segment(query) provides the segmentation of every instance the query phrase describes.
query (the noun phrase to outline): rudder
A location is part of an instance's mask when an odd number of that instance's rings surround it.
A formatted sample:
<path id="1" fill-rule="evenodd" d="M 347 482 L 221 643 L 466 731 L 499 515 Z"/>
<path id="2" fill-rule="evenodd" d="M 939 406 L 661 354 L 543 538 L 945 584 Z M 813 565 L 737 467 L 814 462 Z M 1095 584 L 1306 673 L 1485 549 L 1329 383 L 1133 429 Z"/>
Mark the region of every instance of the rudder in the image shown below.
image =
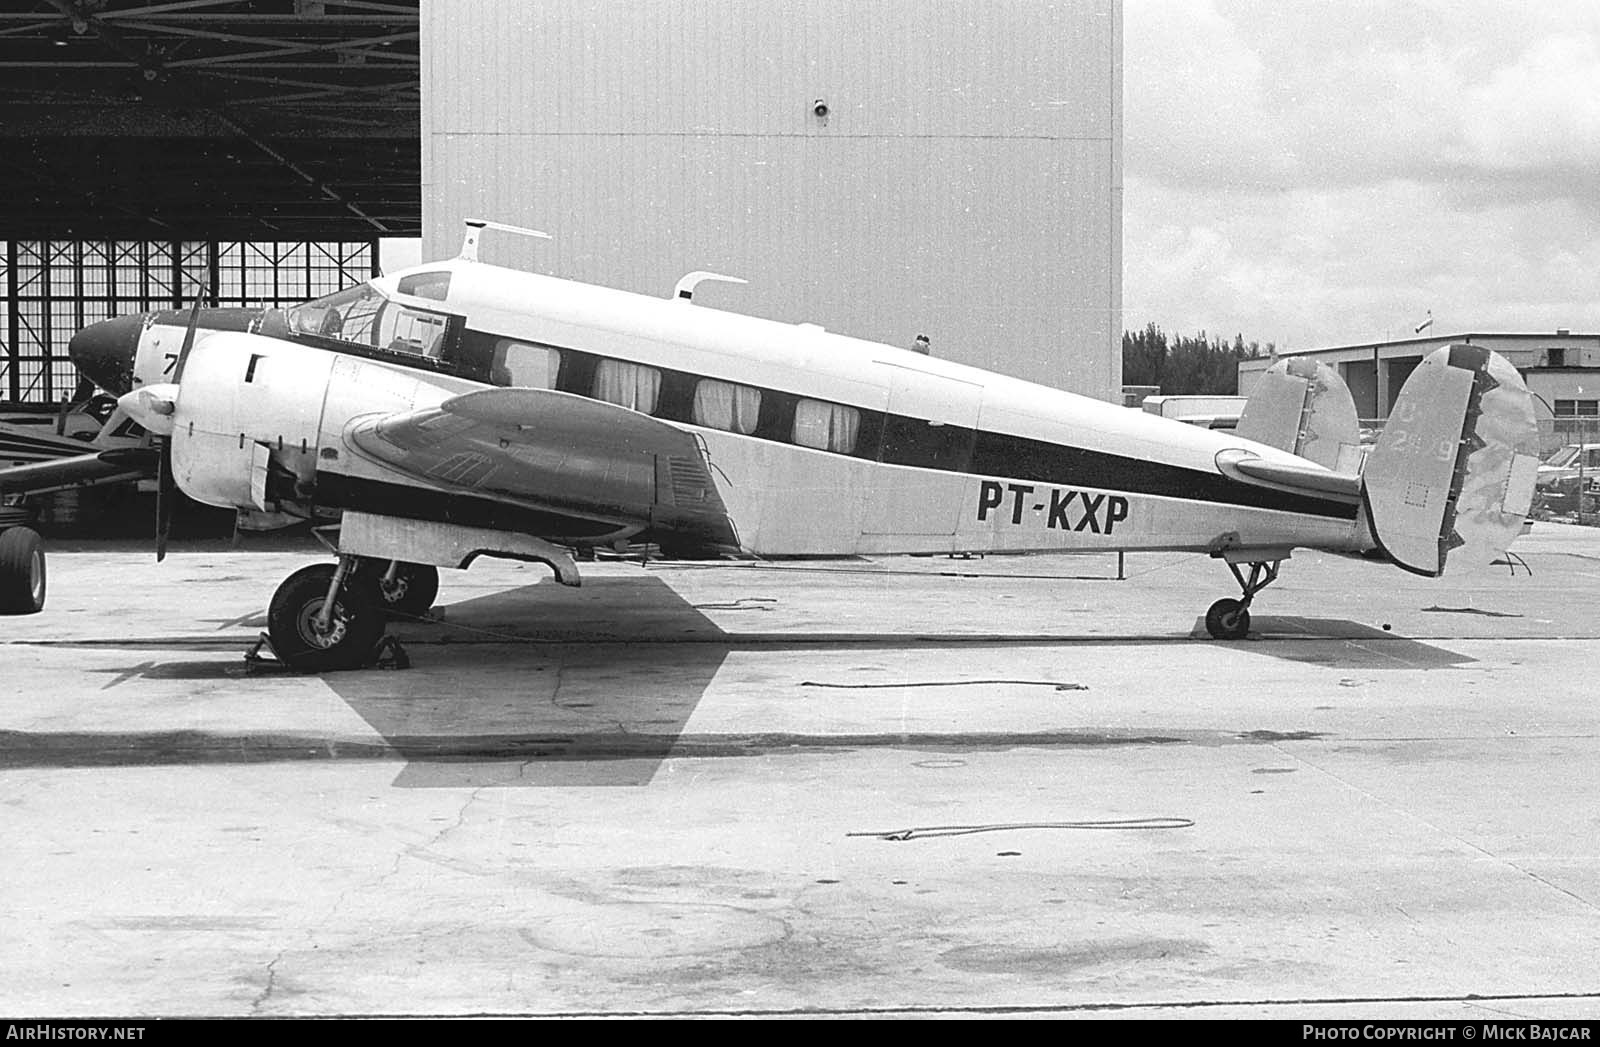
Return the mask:
<path id="1" fill-rule="evenodd" d="M 1538 461 L 1538 433 L 1530 394 L 1515 368 L 1501 355 L 1472 345 L 1452 345 L 1430 353 L 1407 380 L 1363 472 L 1363 495 L 1367 517 L 1379 550 L 1404 569 L 1429 576 L 1443 575 L 1447 560 L 1458 564 L 1487 563 L 1502 554 L 1522 528 L 1531 502 Z"/>
<path id="2" fill-rule="evenodd" d="M 1353 476 L 1359 469 L 1361 455 L 1359 422 L 1354 402 L 1348 387 L 1333 368 L 1304 356 L 1277 360 L 1257 380 L 1235 430 L 1236 435 L 1292 453 L 1337 472 Z"/>

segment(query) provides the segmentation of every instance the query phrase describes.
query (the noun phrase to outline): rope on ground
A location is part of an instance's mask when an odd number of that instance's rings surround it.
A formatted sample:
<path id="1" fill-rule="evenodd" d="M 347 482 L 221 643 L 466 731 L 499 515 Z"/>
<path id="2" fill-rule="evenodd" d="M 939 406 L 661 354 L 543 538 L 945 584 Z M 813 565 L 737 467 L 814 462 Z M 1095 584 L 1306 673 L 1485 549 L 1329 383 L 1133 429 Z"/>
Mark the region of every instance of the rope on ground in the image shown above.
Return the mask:
<path id="1" fill-rule="evenodd" d="M 888 689 L 967 686 L 972 685 L 1008 685 L 1053 687 L 1056 691 L 1082 691 L 1090 689 L 1085 684 L 1044 680 L 992 679 L 974 679 L 969 680 L 911 681 L 895 683 L 852 683 L 803 681 L 798 686 L 839 689 Z"/>
<path id="2" fill-rule="evenodd" d="M 1163 830 L 1188 828 L 1195 824 L 1192 819 L 1177 817 L 1156 817 L 1140 819 L 1079 820 L 1055 822 L 1029 822 L 970 825 L 917 827 L 881 832 L 852 832 L 845 834 L 850 837 L 870 837 L 890 841 L 907 841 L 917 839 L 970 835 L 994 832 L 1041 829 L 1106 830 Z"/>

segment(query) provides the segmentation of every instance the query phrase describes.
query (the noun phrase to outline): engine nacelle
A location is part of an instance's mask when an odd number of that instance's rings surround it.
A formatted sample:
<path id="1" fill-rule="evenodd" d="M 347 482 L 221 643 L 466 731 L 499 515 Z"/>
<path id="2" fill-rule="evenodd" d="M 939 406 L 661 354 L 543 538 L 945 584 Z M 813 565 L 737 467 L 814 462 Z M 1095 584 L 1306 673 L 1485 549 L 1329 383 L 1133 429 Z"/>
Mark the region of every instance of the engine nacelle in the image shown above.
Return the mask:
<path id="1" fill-rule="evenodd" d="M 170 441 L 173 476 L 181 490 L 195 500 L 217 507 L 270 510 L 266 479 L 275 464 L 308 484 L 314 479 L 322 399 L 335 359 L 334 353 L 247 333 L 217 332 L 193 344 L 178 385 Z"/>

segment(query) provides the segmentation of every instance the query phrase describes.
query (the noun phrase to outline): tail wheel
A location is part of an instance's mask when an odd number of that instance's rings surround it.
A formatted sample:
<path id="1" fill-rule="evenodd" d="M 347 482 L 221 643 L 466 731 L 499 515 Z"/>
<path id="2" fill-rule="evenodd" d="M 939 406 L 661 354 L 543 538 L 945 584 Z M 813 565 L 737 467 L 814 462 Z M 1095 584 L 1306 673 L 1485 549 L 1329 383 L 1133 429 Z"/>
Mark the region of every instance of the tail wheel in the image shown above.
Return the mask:
<path id="1" fill-rule="evenodd" d="M 40 535 L 27 527 L 13 527 L 0 533 L 0 614 L 11 615 L 33 614 L 43 610 L 46 594 L 46 575 L 45 560 Z"/>
<path id="2" fill-rule="evenodd" d="M 1248 609 L 1242 601 L 1229 598 L 1224 598 L 1216 602 L 1208 609 L 1205 620 L 1207 630 L 1212 637 L 1221 640 L 1237 640 L 1245 638 L 1249 632 L 1250 616 Z"/>
<path id="3" fill-rule="evenodd" d="M 385 612 L 393 615 L 407 617 L 420 617 L 432 607 L 439 589 L 439 577 L 437 568 L 431 565 L 400 562 L 393 578 L 389 578 L 389 561 L 363 557 L 359 562 L 355 573 L 375 584 Z"/>
<path id="4" fill-rule="evenodd" d="M 311 672 L 357 668 L 364 664 L 383 635 L 384 623 L 381 601 L 371 578 L 351 571 L 334 599 L 332 611 L 325 623 L 322 619 L 323 607 L 336 570 L 333 564 L 317 564 L 297 571 L 286 579 L 274 594 L 268 610 L 268 631 L 275 653 L 287 666 Z"/>

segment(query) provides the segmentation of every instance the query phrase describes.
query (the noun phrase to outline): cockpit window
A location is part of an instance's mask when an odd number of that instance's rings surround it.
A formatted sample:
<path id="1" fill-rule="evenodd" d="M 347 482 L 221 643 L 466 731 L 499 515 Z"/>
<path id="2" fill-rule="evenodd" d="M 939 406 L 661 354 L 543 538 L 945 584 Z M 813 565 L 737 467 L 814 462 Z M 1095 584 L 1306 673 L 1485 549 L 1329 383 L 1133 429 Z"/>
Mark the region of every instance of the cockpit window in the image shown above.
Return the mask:
<path id="1" fill-rule="evenodd" d="M 401 278 L 398 284 L 398 293 L 442 302 L 446 300 L 452 274 L 447 271 L 440 271 L 408 275 Z"/>
<path id="2" fill-rule="evenodd" d="M 289 309 L 285 316 L 291 333 L 320 336 L 358 345 L 438 358 L 448 324 L 448 316 L 390 301 L 372 284 L 362 284 Z"/>
<path id="3" fill-rule="evenodd" d="M 387 301 L 371 284 L 361 284 L 289 309 L 286 314 L 290 331 L 294 333 L 316 335 L 369 345 L 373 344 L 370 337 L 373 319 Z"/>

